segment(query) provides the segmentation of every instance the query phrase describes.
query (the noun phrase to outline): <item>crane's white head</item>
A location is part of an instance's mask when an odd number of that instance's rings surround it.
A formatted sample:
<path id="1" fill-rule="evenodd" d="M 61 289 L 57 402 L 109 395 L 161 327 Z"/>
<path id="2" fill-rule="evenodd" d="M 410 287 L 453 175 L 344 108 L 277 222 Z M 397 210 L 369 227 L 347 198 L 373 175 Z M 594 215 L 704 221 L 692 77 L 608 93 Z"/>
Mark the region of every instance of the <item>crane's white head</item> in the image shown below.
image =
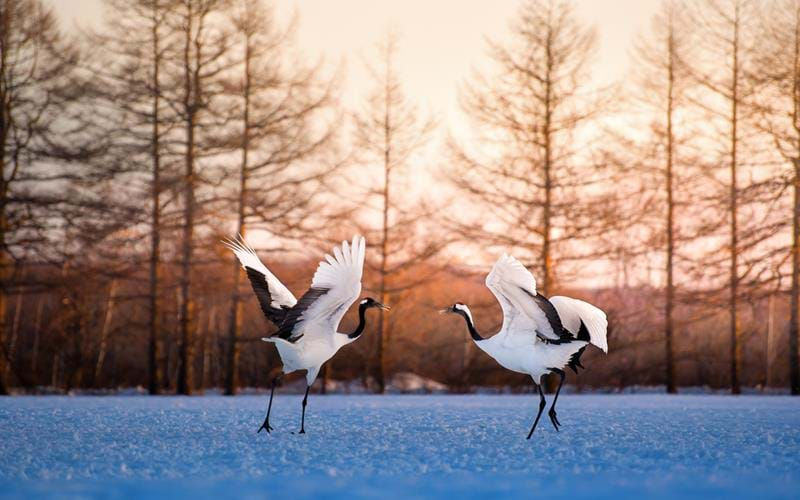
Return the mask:
<path id="1" fill-rule="evenodd" d="M 447 308 L 440 310 L 440 314 L 451 313 L 458 314 L 465 317 L 472 324 L 473 320 L 471 312 L 467 305 L 459 302 L 454 304 Z"/>

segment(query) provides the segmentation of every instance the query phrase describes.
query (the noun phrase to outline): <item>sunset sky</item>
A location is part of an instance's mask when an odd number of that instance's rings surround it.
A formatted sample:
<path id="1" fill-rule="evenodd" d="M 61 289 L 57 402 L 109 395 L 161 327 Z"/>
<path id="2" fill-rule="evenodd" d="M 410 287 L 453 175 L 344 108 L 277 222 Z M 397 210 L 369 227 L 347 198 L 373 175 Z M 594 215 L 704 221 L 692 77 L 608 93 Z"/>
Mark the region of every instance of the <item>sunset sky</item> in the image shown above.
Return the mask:
<path id="1" fill-rule="evenodd" d="M 607 319 L 612 348 L 584 388 L 729 387 L 733 394 L 800 388 L 800 235 L 797 112 L 797 66 L 797 0 L 168 0 L 0 0 L 0 26 L 6 26 L 2 78 L 11 84 L 0 103 L 6 121 L 2 157 L 0 270 L 7 275 L 0 297 L 8 328 L 0 327 L 0 393 L 96 393 L 148 386 L 148 391 L 186 394 L 205 388 L 268 388 L 266 353 L 263 334 L 294 327 L 292 342 L 306 332 L 336 335 L 342 311 L 372 338 L 325 372 L 337 387 L 364 393 L 397 375 L 413 375 L 460 393 L 492 385 L 504 393 L 522 391 L 521 373 L 558 375 L 575 357 L 533 366 L 509 354 L 518 375 L 493 373 L 479 358 L 480 332 L 510 325 L 528 340 L 510 346 L 550 349 L 529 333 L 556 332 L 558 345 L 604 334 Z M 335 240 L 365 237 L 364 264 L 340 263 L 348 272 L 318 273 L 341 252 Z M 379 316 L 354 301 L 312 308 L 344 291 L 360 300 L 370 296 L 394 309 Z M 435 312 L 456 303 L 474 305 L 475 322 L 446 318 Z M 250 248 L 224 248 L 235 234 Z M 282 280 L 300 299 L 291 298 L 272 278 Z"/>
<path id="2" fill-rule="evenodd" d="M 345 64 L 345 80 L 342 91 L 345 105 L 356 106 L 370 87 L 370 81 L 363 68 L 363 61 L 374 55 L 371 51 L 390 29 L 399 34 L 400 42 L 397 65 L 407 96 L 423 109 L 428 109 L 438 115 L 441 122 L 457 133 L 460 126 L 457 105 L 458 88 L 473 70 L 485 67 L 487 60 L 485 38 L 501 40 L 509 34 L 508 26 L 517 9 L 518 1 L 432 0 L 285 0 L 274 2 L 280 12 L 286 19 L 296 10 L 299 15 L 297 42 L 309 58 L 322 56 L 333 67 L 340 62 Z M 649 29 L 651 16 L 658 8 L 659 0 L 581 0 L 575 2 L 577 12 L 586 22 L 596 25 L 599 37 L 599 48 L 595 70 L 596 84 L 624 80 L 629 68 L 631 42 L 637 34 Z M 102 0 L 49 0 L 61 15 L 67 28 L 98 26 L 102 18 Z"/>
<path id="3" fill-rule="evenodd" d="M 442 153 L 442 141 L 447 133 L 459 140 L 468 140 L 466 123 L 458 105 L 459 89 L 474 72 L 490 68 L 486 38 L 502 42 L 509 37 L 509 25 L 518 10 L 519 1 L 432 0 L 279 0 L 274 2 L 280 17 L 287 21 L 296 12 L 300 18 L 295 41 L 308 60 L 324 58 L 330 73 L 342 67 L 343 80 L 340 91 L 344 109 L 359 109 L 373 84 L 363 62 L 377 63 L 375 48 L 390 30 L 399 36 L 399 45 L 396 67 L 408 99 L 419 106 L 421 114 L 431 113 L 439 120 L 438 137 L 428 143 L 429 153 L 420 155 L 410 165 L 411 175 L 403 189 L 407 194 L 413 192 L 424 198 L 438 197 L 449 189 L 436 180 L 446 158 Z M 574 2 L 577 14 L 588 24 L 597 27 L 598 47 L 592 84 L 599 85 L 625 81 L 630 71 L 632 41 L 651 27 L 651 18 L 660 5 L 660 0 L 579 0 Z M 104 9 L 102 0 L 48 0 L 57 10 L 67 31 L 101 27 Z"/>

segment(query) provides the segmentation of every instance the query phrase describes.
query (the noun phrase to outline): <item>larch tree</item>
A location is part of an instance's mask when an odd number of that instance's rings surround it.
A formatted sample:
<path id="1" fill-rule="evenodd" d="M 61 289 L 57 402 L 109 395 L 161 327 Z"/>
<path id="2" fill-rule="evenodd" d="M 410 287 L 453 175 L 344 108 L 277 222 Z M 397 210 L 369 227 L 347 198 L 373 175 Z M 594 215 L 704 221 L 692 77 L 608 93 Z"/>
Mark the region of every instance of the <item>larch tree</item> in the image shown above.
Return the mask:
<path id="1" fill-rule="evenodd" d="M 293 19 L 286 27 L 279 26 L 273 8 L 258 0 L 238 0 L 233 3 L 231 19 L 238 54 L 229 90 L 229 97 L 237 102 L 234 106 L 236 129 L 231 140 L 240 156 L 235 177 L 238 182 L 228 199 L 235 207 L 236 232 L 244 236 L 251 227 L 285 240 L 304 238 L 314 232 L 322 220 L 322 212 L 316 197 L 325 191 L 327 178 L 338 169 L 340 162 L 335 160 L 332 94 L 336 80 L 322 78 L 320 65 L 309 66 L 298 62 L 300 56 L 292 40 L 296 24 Z M 228 343 L 225 385 L 225 394 L 235 394 L 238 385 L 239 341 L 242 325 L 242 303 L 240 293 L 240 264 L 233 258 L 233 289 L 228 330 Z M 245 297 L 252 294 L 248 284 Z"/>
<path id="2" fill-rule="evenodd" d="M 370 235 L 367 240 L 377 242 L 377 262 L 369 261 L 368 265 L 377 271 L 378 279 L 375 289 L 381 303 L 398 306 L 393 300 L 399 293 L 420 282 L 419 278 L 404 275 L 412 266 L 425 262 L 441 250 L 446 242 L 420 238 L 421 227 L 431 210 L 418 202 L 413 210 L 410 206 L 414 200 L 406 184 L 415 157 L 430 139 L 435 121 L 420 114 L 416 106 L 409 101 L 404 94 L 396 67 L 397 37 L 390 33 L 378 48 L 380 64 L 366 68 L 374 79 L 375 85 L 361 110 L 355 114 L 355 139 L 359 152 L 360 177 L 369 181 L 363 201 L 362 222 Z M 386 355 L 390 334 L 390 321 L 382 309 L 378 319 L 378 331 L 372 371 L 379 393 L 384 392 L 386 384 Z"/>
<path id="3" fill-rule="evenodd" d="M 691 82 L 687 68 L 691 55 L 691 39 L 686 27 L 685 8 L 679 1 L 665 0 L 652 21 L 652 29 L 637 41 L 635 56 L 635 67 L 638 73 L 636 100 L 651 118 L 647 136 L 643 140 L 645 147 L 636 149 L 634 174 L 645 181 L 644 192 L 656 198 L 653 206 L 646 203 L 636 206 L 635 210 L 652 219 L 646 223 L 652 235 L 648 247 L 659 247 L 663 253 L 664 291 L 664 339 L 665 343 L 664 374 L 668 393 L 677 393 L 675 366 L 674 327 L 674 313 L 676 302 L 676 289 L 675 280 L 677 247 L 682 239 L 677 227 L 681 214 L 676 213 L 679 207 L 687 208 L 685 201 L 689 177 L 687 173 L 687 138 L 693 134 L 684 120 L 678 120 L 690 104 L 687 95 Z"/>
<path id="4" fill-rule="evenodd" d="M 232 35 L 224 23 L 224 17 L 230 2 L 226 0 L 178 0 L 169 17 L 170 28 L 181 41 L 167 60 L 165 88 L 175 88 L 164 97 L 176 116 L 181 125 L 178 132 L 183 166 L 179 190 L 181 194 L 182 214 L 180 225 L 181 240 L 178 286 L 179 307 L 178 330 L 179 342 L 177 390 L 181 394 L 190 394 L 194 387 L 195 311 L 192 276 L 194 271 L 196 227 L 201 223 L 200 189 L 209 182 L 209 158 L 226 150 L 224 145 L 215 140 L 220 131 L 219 125 L 227 120 L 228 115 L 223 101 L 225 72 L 230 68 L 230 54 L 232 43 Z"/>
<path id="5" fill-rule="evenodd" d="M 149 319 L 148 364 L 148 390 L 150 394 L 156 394 L 160 392 L 162 384 L 161 379 L 159 344 L 160 340 L 159 301 L 160 255 L 162 224 L 161 211 L 162 173 L 162 119 L 161 84 L 160 75 L 166 44 L 164 40 L 163 30 L 166 19 L 167 0 L 144 0 L 143 5 L 149 17 L 150 36 L 148 41 L 150 46 L 149 96 L 151 104 L 150 120 L 151 128 L 150 142 L 151 152 L 151 165 L 150 200 L 151 208 L 149 274 Z"/>
<path id="6" fill-rule="evenodd" d="M 544 295 L 554 292 L 559 259 L 566 260 L 569 250 L 566 243 L 591 236 L 595 222 L 604 219 L 599 205 L 587 210 L 592 197 L 590 187 L 602 179 L 601 172 L 590 156 L 590 137 L 586 128 L 602 109 L 596 90 L 589 86 L 590 66 L 596 43 L 595 31 L 581 24 L 569 3 L 564 1 L 526 0 L 512 23 L 512 37 L 506 44 L 490 43 L 490 53 L 496 70 L 476 75 L 466 84 L 461 107 L 472 123 L 470 138 L 452 146 L 456 166 L 447 174 L 454 187 L 479 209 L 480 217 L 465 217 L 457 221 L 456 228 L 465 239 L 482 243 L 484 247 L 503 247 L 536 269 L 537 287 Z"/>
<path id="7" fill-rule="evenodd" d="M 774 245 L 781 253 L 780 262 L 785 262 L 787 253 L 790 268 L 789 319 L 788 332 L 789 340 L 788 359 L 790 388 L 793 395 L 800 395 L 800 363 L 798 351 L 798 333 L 800 318 L 800 226 L 800 0 L 780 0 L 764 11 L 759 28 L 758 35 L 759 45 L 754 49 L 753 66 L 751 77 L 757 89 L 754 93 L 758 127 L 769 136 L 780 161 L 770 176 L 770 191 L 775 202 L 792 197 L 787 207 L 788 213 L 781 211 L 782 235 L 789 232 L 789 245 L 781 244 Z"/>
<path id="8" fill-rule="evenodd" d="M 148 390 L 152 395 L 160 392 L 162 383 L 161 356 L 162 335 L 161 330 L 160 291 L 161 241 L 163 230 L 161 195 L 165 188 L 165 137 L 175 119 L 161 96 L 165 93 L 161 76 L 167 52 L 174 49 L 175 37 L 168 28 L 167 19 L 177 4 L 171 0 L 138 0 L 134 1 L 106 0 L 108 14 L 103 31 L 92 35 L 90 41 L 99 49 L 93 58 L 92 70 L 95 77 L 95 106 L 103 109 L 108 121 L 106 128 L 114 136 L 109 163 L 136 182 L 132 184 L 142 187 L 132 196 L 140 212 L 137 220 L 149 227 L 142 235 L 149 238 L 147 303 L 148 307 Z"/>
<path id="9" fill-rule="evenodd" d="M 79 54 L 77 48 L 60 33 L 54 12 L 39 0 L 3 0 L 0 4 L 0 307 L 0 394 L 7 394 L 8 387 L 5 379 L 9 357 L 6 347 L 6 329 L 7 299 L 14 276 L 17 261 L 31 253 L 30 249 L 52 237 L 50 230 L 59 216 L 60 204 L 64 203 L 65 189 L 55 190 L 54 186 L 69 182 L 76 173 L 56 165 L 63 160 L 78 159 L 84 153 L 69 145 L 75 130 L 70 109 L 81 86 L 75 84 Z"/>
<path id="10" fill-rule="evenodd" d="M 740 155 L 742 149 L 747 110 L 746 79 L 747 24 L 752 17 L 751 0 L 703 0 L 698 3 L 694 18 L 699 36 L 703 38 L 706 62 L 693 70 L 697 83 L 706 90 L 706 97 L 695 98 L 695 104 L 708 112 L 713 130 L 710 140 L 719 144 L 721 159 L 727 171 L 726 194 L 719 197 L 718 204 L 727 219 L 728 232 L 726 249 L 727 271 L 727 312 L 729 320 L 729 357 L 730 387 L 733 394 L 741 393 L 741 350 L 739 304 L 741 292 L 743 253 L 753 245 L 742 242 L 742 235 L 747 231 L 742 226 L 741 214 L 744 189 L 742 185 L 743 161 Z"/>

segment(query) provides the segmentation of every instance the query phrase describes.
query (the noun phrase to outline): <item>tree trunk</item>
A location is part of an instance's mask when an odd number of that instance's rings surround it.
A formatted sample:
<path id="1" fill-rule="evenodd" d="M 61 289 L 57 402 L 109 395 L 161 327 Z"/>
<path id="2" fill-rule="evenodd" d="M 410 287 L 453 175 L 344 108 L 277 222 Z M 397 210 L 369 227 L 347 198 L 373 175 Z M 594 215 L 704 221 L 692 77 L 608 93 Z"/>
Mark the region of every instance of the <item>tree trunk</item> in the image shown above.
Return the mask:
<path id="1" fill-rule="evenodd" d="M 92 383 L 93 387 L 99 387 L 99 382 L 108 347 L 108 342 L 113 314 L 114 304 L 115 306 L 116 281 L 112 281 L 109 289 L 104 318 L 101 333 L 100 343 L 97 360 L 93 374 Z"/>
<path id="2" fill-rule="evenodd" d="M 383 215 L 383 221 L 381 245 L 381 259 L 379 293 L 379 301 L 384 304 L 388 302 L 387 285 L 386 281 L 387 275 L 388 237 L 388 210 L 389 196 L 388 169 L 387 167 L 383 195 L 384 204 Z M 380 309 L 379 316 L 378 337 L 377 373 L 376 380 L 378 393 L 384 393 L 386 384 L 385 363 L 385 350 L 388 338 L 388 322 L 383 309 Z M 388 162 L 388 149 L 386 156 Z"/>
<path id="3" fill-rule="evenodd" d="M 216 305 L 211 305 L 207 304 L 203 309 L 208 309 L 208 316 L 200 336 L 201 340 L 201 352 L 199 356 L 201 363 L 199 381 L 201 392 L 207 387 L 206 380 L 209 369 L 211 354 L 211 347 L 213 339 L 213 334 L 216 322 Z M 201 323 L 198 317 L 198 323 Z"/>
<path id="4" fill-rule="evenodd" d="M 675 374 L 673 346 L 673 322 L 672 318 L 674 303 L 674 278 L 673 274 L 674 268 L 673 262 L 674 256 L 674 224 L 673 179 L 673 150 L 674 146 L 673 129 L 674 53 L 673 25 L 669 25 L 670 32 L 668 42 L 668 87 L 666 120 L 667 126 L 667 151 L 666 176 L 667 216 L 666 225 L 667 233 L 666 266 L 665 335 L 665 370 L 667 392 L 671 394 L 677 393 Z"/>
<path id="5" fill-rule="evenodd" d="M 188 125 L 187 136 L 186 174 L 184 222 L 183 233 L 182 259 L 180 285 L 181 300 L 180 319 L 180 341 L 179 357 L 180 369 L 178 374 L 177 387 L 178 394 L 191 394 L 193 384 L 193 322 L 194 306 L 191 294 L 191 267 L 193 248 L 192 244 L 194 224 L 194 195 L 193 182 L 194 174 L 193 170 L 194 128 L 193 118 L 190 118 Z"/>
<path id="6" fill-rule="evenodd" d="M 40 296 L 37 305 L 36 314 L 34 324 L 34 336 L 31 354 L 31 368 L 32 380 L 35 385 L 39 383 L 37 370 L 37 366 L 41 333 L 41 327 L 44 302 L 44 296 Z"/>
<path id="7" fill-rule="evenodd" d="M 6 164 L 7 142 L 11 116 L 10 101 L 7 97 L 6 82 L 10 80 L 7 76 L 7 50 L 0 50 L 0 395 L 8 394 L 7 380 L 5 376 L 7 365 L 5 349 L 6 312 L 7 288 L 9 282 L 11 261 L 7 252 L 7 215 L 8 187 L 6 177 Z M 4 14 L 0 20 L 3 24 L 0 34 L 3 38 L 3 47 L 7 46 L 11 22 L 10 15 L 5 8 Z"/>
<path id="8" fill-rule="evenodd" d="M 789 367 L 791 395 L 800 395 L 800 358 L 798 352 L 798 334 L 800 318 L 800 269 L 800 10 L 798 10 L 795 17 L 795 26 L 793 70 L 793 112 L 792 116 L 794 131 L 797 137 L 796 150 L 796 156 L 793 163 L 794 170 L 793 183 L 794 191 L 792 253 L 792 277 L 791 284 L 790 307 L 789 344 Z"/>
<path id="9" fill-rule="evenodd" d="M 794 163 L 794 180 L 793 234 L 792 249 L 792 272 L 790 306 L 789 345 L 789 364 L 791 395 L 800 395 L 800 361 L 798 351 L 798 321 L 800 321 L 798 307 L 800 307 L 800 144 L 798 144 L 798 157 Z"/>
<path id="10" fill-rule="evenodd" d="M 12 368 L 15 362 L 16 348 L 19 332 L 22 308 L 22 294 L 17 292 L 16 301 L 14 307 L 14 312 L 10 335 L 7 348 L 7 358 L 6 373 L 3 378 L 7 380 Z"/>
<path id="11" fill-rule="evenodd" d="M 243 311 L 239 293 L 241 267 L 234 255 L 233 264 L 233 287 L 228 336 L 228 346 L 224 395 L 235 395 L 238 388 L 238 369 L 240 354 L 238 339 L 241 331 Z M 250 69 L 252 49 L 249 34 L 245 41 L 245 58 L 243 99 L 242 161 L 240 171 L 240 180 L 237 215 L 237 233 L 244 237 L 246 231 L 245 222 L 245 215 L 247 196 L 247 189 L 248 161 L 250 137 L 250 106 L 251 78 Z"/>
<path id="12" fill-rule="evenodd" d="M 186 114 L 186 140 L 184 186 L 184 211 L 181 272 L 179 289 L 181 297 L 180 312 L 180 326 L 179 369 L 177 381 L 177 393 L 187 395 L 191 394 L 193 387 L 193 344 L 194 340 L 193 329 L 194 304 L 191 294 L 191 279 L 195 206 L 195 136 L 197 105 L 199 101 L 198 69 L 192 67 L 191 50 L 193 27 L 192 3 L 187 4 L 187 22 L 184 55 L 185 72 L 184 93 L 184 110 Z"/>
<path id="13" fill-rule="evenodd" d="M 543 171 L 544 177 L 544 192 L 545 198 L 544 202 L 542 223 L 543 231 L 542 253 L 541 257 L 543 269 L 541 293 L 547 298 L 552 289 L 553 285 L 551 254 L 552 210 L 552 196 L 553 192 L 552 165 L 552 75 L 553 62 L 552 53 L 552 32 L 548 26 L 546 49 L 546 60 L 545 91 L 543 137 L 545 154 Z"/>
<path id="14" fill-rule="evenodd" d="M 740 350 L 738 332 L 737 304 L 738 300 L 738 239 L 737 214 L 738 200 L 737 177 L 738 116 L 739 97 L 738 92 L 739 66 L 738 52 L 739 40 L 739 6 L 737 2 L 734 23 L 733 54 L 731 92 L 731 140 L 730 163 L 730 192 L 729 196 L 730 210 L 730 290 L 729 305 L 730 339 L 730 381 L 732 394 L 740 394 L 741 390 L 739 377 L 740 357 Z"/>
<path id="15" fill-rule="evenodd" d="M 6 315 L 6 308 L 7 286 L 10 274 L 10 261 L 7 257 L 5 238 L 5 224 L 6 218 L 4 212 L 0 214 L 0 395 L 8 395 L 8 387 L 6 374 L 8 366 L 7 355 L 5 347 Z M 5 210 L 5 202 L 0 210 Z"/>
<path id="16" fill-rule="evenodd" d="M 543 166 L 544 184 L 544 202 L 542 220 L 543 237 L 541 253 L 542 276 L 543 282 L 538 292 L 548 298 L 553 288 L 552 253 L 551 245 L 552 229 L 553 180 L 552 143 L 552 105 L 552 70 L 553 66 L 552 47 L 552 30 L 548 26 L 546 48 L 546 61 L 544 115 L 543 136 L 545 157 Z M 556 391 L 558 384 L 555 375 L 545 377 L 545 391 L 551 394 Z"/>
<path id="17" fill-rule="evenodd" d="M 59 386 L 60 370 L 62 362 L 60 353 L 55 353 L 53 357 L 53 362 L 51 372 L 51 377 L 50 384 L 53 389 L 55 389 Z"/>
<path id="18" fill-rule="evenodd" d="M 234 262 L 233 287 L 228 333 L 228 338 L 227 361 L 225 368 L 225 395 L 236 395 L 238 388 L 238 378 L 240 351 L 238 340 L 242 326 L 243 308 L 239 295 L 239 288 L 241 268 L 238 262 Z M 244 225 L 240 219 L 238 233 L 244 235 Z"/>
<path id="19" fill-rule="evenodd" d="M 149 328 L 148 351 L 148 394 L 158 394 L 161 390 L 161 377 L 159 349 L 160 326 L 159 319 L 159 299 L 158 295 L 159 283 L 160 237 L 161 224 L 160 201 L 161 180 L 160 175 L 160 126 L 159 105 L 160 83 L 159 79 L 160 61 L 160 54 L 158 26 L 158 3 L 154 1 L 153 10 L 152 41 L 153 59 L 153 98 L 152 117 L 153 121 L 152 136 L 152 171 L 151 202 L 152 206 L 150 266 L 149 273 Z"/>
<path id="20" fill-rule="evenodd" d="M 382 195 L 383 206 L 382 215 L 381 254 L 379 293 L 379 302 L 387 304 L 387 268 L 389 233 L 390 181 L 390 176 L 392 156 L 391 86 L 391 57 L 387 51 L 385 90 L 384 131 L 384 183 Z M 376 375 L 377 393 L 384 393 L 386 384 L 385 363 L 385 349 L 388 338 L 388 321 L 382 308 L 379 313 L 377 369 Z"/>

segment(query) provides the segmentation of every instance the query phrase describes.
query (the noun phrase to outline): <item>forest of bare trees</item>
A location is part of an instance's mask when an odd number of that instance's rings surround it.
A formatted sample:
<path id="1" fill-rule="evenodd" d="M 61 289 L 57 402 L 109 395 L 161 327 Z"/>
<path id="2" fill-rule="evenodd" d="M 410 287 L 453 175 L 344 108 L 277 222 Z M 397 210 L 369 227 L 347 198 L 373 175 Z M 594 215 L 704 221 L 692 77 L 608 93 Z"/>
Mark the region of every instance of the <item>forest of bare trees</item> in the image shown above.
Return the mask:
<path id="1" fill-rule="evenodd" d="M 398 386 L 393 380 L 410 372 L 459 392 L 486 386 L 511 390 L 528 387 L 525 378 L 501 369 L 473 346 L 467 333 L 435 313 L 456 300 L 474 305 L 479 328 L 498 329 L 501 311 L 482 281 L 492 262 L 505 250 L 531 268 L 544 295 L 566 293 L 595 302 L 609 315 L 609 355 L 587 351 L 585 372 L 568 380 L 578 389 L 659 386 L 671 393 L 699 385 L 739 393 L 747 389 L 800 391 L 800 0 L 666 0 L 632 46 L 630 74 L 613 86 L 594 83 L 598 37 L 567 0 L 522 0 L 505 33 L 487 33 L 485 69 L 463 76 L 459 101 L 466 132 L 455 135 L 440 116 L 408 98 L 396 60 L 404 38 L 390 33 L 365 55 L 371 90 L 350 110 L 339 97 L 347 81 L 345 67 L 301 51 L 295 40 L 299 17 L 284 18 L 267 0 L 105 0 L 105 19 L 95 30 L 65 31 L 46 0 L 0 0 L 0 394 L 142 387 L 150 393 L 190 394 L 213 388 L 232 395 L 242 388 L 267 387 L 280 363 L 272 345 L 258 341 L 269 329 L 238 264 L 220 240 L 238 234 L 248 237 L 271 270 L 294 291 L 304 291 L 320 257 L 336 241 L 363 233 L 368 243 L 363 293 L 393 307 L 368 323 L 365 335 L 327 364 L 320 387 L 344 380 L 380 393 Z M 343 323 L 356 322 L 351 310 Z"/>

